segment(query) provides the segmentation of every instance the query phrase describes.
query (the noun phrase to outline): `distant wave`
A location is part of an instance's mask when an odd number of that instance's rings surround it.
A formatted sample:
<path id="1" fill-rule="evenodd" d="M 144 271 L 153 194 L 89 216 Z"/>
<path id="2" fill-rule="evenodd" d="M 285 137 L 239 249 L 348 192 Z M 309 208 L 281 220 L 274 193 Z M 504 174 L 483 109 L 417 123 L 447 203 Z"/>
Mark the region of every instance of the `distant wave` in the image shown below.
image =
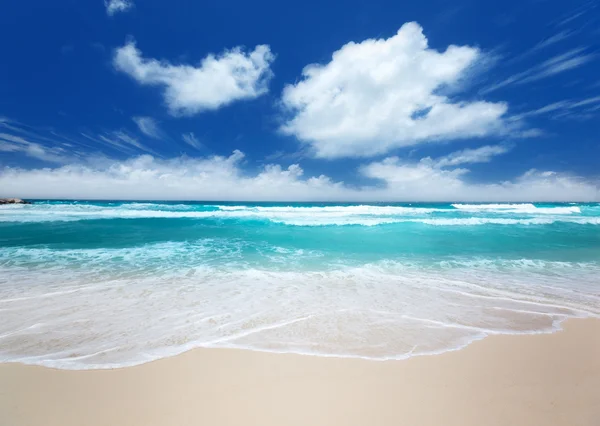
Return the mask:
<path id="1" fill-rule="evenodd" d="M 497 211 L 517 213 L 548 214 L 562 214 L 581 213 L 581 208 L 576 206 L 564 207 L 537 207 L 533 204 L 527 204 L 452 204 L 453 207 L 459 210 L 472 211 Z"/>
<path id="2" fill-rule="evenodd" d="M 370 219 L 352 218 L 347 218 L 339 219 L 333 218 L 317 219 L 313 218 L 293 219 L 282 219 L 270 218 L 272 222 L 295 226 L 374 226 L 399 223 L 417 223 L 434 226 L 470 226 L 493 225 L 548 225 L 556 223 L 567 223 L 583 225 L 600 225 L 600 218 L 596 217 L 574 218 L 539 218 L 525 219 L 491 218 L 468 217 L 466 218 L 439 218 L 433 219 L 417 218 L 413 219 L 399 218 L 374 218 Z"/>
<path id="3" fill-rule="evenodd" d="M 257 220 L 293 226 L 373 226 L 404 223 L 417 223 L 434 226 L 524 225 L 547 225 L 555 223 L 566 223 L 586 225 L 600 225 L 600 214 L 595 207 L 590 207 L 589 214 L 582 215 L 580 206 L 536 206 L 532 204 L 455 204 L 437 207 L 423 207 L 364 205 L 334 206 L 272 206 L 226 205 L 171 204 L 149 203 L 111 203 L 103 205 L 78 203 L 65 203 L 47 204 L 42 203 L 29 206 L 12 206 L 0 208 L 0 222 L 36 222 L 111 219 L 150 219 L 154 218 L 169 219 Z"/>
<path id="4" fill-rule="evenodd" d="M 453 207 L 457 209 L 476 210 L 508 210 L 521 209 L 536 210 L 536 205 L 529 203 L 505 204 L 499 203 L 494 204 L 452 204 Z"/>
<path id="5" fill-rule="evenodd" d="M 143 212 L 127 211 L 105 211 L 101 213 L 83 213 L 71 214 L 64 212 L 55 215 L 33 216 L 12 216 L 0 215 L 0 222 L 37 222 L 123 219 L 153 219 L 157 218 L 168 219 L 235 219 L 264 220 L 274 223 L 292 226 L 374 226 L 404 223 L 417 223 L 434 226 L 470 226 L 493 225 L 548 225 L 556 223 L 566 223 L 582 225 L 600 225 L 600 217 L 543 217 L 522 219 L 502 218 L 471 217 L 453 218 L 418 218 L 388 217 L 332 216 L 296 215 L 292 216 L 259 214 L 248 212 L 172 212 L 150 211 Z"/>
<path id="6" fill-rule="evenodd" d="M 308 207 L 296 206 L 271 206 L 267 207 L 257 206 L 231 206 L 217 205 L 218 210 L 229 211 L 243 211 L 267 213 L 314 213 L 318 214 L 329 213 L 355 214 L 366 215 L 397 215 L 420 214 L 449 211 L 449 209 L 422 207 L 384 206 L 363 205 L 341 206 L 312 206 Z"/>

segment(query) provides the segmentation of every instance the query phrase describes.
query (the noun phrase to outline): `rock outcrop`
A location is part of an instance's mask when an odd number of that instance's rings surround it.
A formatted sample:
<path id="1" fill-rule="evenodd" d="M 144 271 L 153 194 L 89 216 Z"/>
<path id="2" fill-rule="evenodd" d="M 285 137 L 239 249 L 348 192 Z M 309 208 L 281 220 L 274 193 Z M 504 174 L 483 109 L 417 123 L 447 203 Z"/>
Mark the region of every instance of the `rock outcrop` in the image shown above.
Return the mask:
<path id="1" fill-rule="evenodd" d="M 17 198 L 0 198 L 0 205 L 7 204 L 31 204 L 30 202 Z"/>

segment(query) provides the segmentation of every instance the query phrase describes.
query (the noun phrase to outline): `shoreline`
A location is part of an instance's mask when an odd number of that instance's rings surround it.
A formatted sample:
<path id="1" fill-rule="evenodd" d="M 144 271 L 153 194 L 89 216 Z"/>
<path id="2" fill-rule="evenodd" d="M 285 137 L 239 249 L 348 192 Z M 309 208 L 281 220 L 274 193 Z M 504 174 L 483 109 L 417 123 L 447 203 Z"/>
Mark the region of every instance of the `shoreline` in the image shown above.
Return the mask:
<path id="1" fill-rule="evenodd" d="M 473 344 L 494 336 L 529 336 L 554 334 L 563 331 L 563 323 L 581 320 L 596 320 L 600 321 L 600 317 L 587 313 L 583 316 L 567 316 L 562 319 L 557 319 L 552 322 L 551 329 L 529 330 L 530 331 L 505 330 L 494 332 L 488 330 L 482 331 L 483 335 L 470 338 L 470 340 L 457 346 L 430 352 L 410 353 L 393 357 L 370 357 L 357 355 L 312 353 L 304 352 L 282 351 L 260 348 L 237 346 L 203 346 L 194 344 L 177 351 L 140 362 L 135 361 L 122 363 L 118 365 L 112 364 L 93 364 L 87 368 L 71 368 L 60 366 L 46 365 L 41 363 L 18 361 L 6 361 L 0 360 L 0 364 L 19 365 L 31 367 L 38 367 L 61 371 L 98 371 L 117 370 L 141 366 L 184 355 L 189 352 L 200 351 L 211 351 L 216 350 L 252 352 L 274 355 L 290 355 L 294 356 L 349 360 L 355 360 L 373 362 L 393 362 L 404 361 L 414 358 L 438 356 L 457 351 L 462 351 Z M 44 361 L 49 364 L 60 364 L 63 360 Z M 95 354 L 81 356 L 82 358 L 94 356 Z"/>
<path id="2" fill-rule="evenodd" d="M 429 356 L 415 356 L 402 360 L 375 361 L 371 360 L 272 353 L 241 349 L 198 348 L 170 357 L 135 366 L 114 369 L 66 370 L 16 363 L 0 363 L 0 423 L 12 426 L 30 425 L 59 426 L 122 424 L 151 426 L 200 424 L 223 425 L 255 424 L 268 425 L 398 425 L 526 425 L 595 426 L 600 416 L 600 318 L 563 320 L 559 332 L 521 335 L 493 335 L 474 342 L 462 349 Z"/>

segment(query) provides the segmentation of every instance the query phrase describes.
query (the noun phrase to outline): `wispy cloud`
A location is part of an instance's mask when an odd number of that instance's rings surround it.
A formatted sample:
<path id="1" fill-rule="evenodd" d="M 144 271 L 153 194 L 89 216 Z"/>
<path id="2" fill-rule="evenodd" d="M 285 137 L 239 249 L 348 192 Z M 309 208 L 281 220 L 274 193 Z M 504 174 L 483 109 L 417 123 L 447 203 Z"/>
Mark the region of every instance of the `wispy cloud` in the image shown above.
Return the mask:
<path id="1" fill-rule="evenodd" d="M 586 11 L 582 11 L 574 13 L 558 22 L 557 25 L 558 26 L 562 26 L 567 24 L 573 21 L 586 13 Z"/>
<path id="2" fill-rule="evenodd" d="M 551 76 L 563 72 L 580 66 L 592 59 L 594 54 L 582 53 L 586 50 L 583 48 L 577 48 L 551 58 L 545 61 L 541 64 L 539 72 L 536 72 L 532 75 L 523 78 L 521 82 L 528 82 Z"/>
<path id="3" fill-rule="evenodd" d="M 127 11 L 133 8 L 134 4 L 132 0 L 105 0 L 104 4 L 105 4 L 106 9 L 108 16 L 113 16 L 114 14 Z"/>
<path id="4" fill-rule="evenodd" d="M 586 106 L 591 104 L 600 103 L 600 96 L 597 96 L 589 98 L 573 103 L 572 107 L 577 107 Z"/>
<path id="5" fill-rule="evenodd" d="M 132 119 L 136 124 L 142 133 L 152 138 L 157 139 L 161 138 L 162 132 L 157 123 L 154 119 L 150 117 L 141 116 L 137 116 L 132 118 Z"/>
<path id="6" fill-rule="evenodd" d="M 575 34 L 575 31 L 567 30 L 563 30 L 541 41 L 535 45 L 532 49 L 534 51 L 540 50 L 560 42 L 570 37 Z"/>
<path id="7" fill-rule="evenodd" d="M 125 130 L 105 131 L 99 133 L 92 131 L 85 131 L 69 136 L 57 133 L 53 128 L 36 128 L 6 117 L 0 117 L 0 152 L 11 152 L 53 163 L 67 163 L 84 157 L 107 158 L 112 156 L 116 153 L 127 156 L 133 156 L 143 154 L 151 154 L 158 157 L 162 157 L 149 147 L 140 142 L 135 136 Z"/>
<path id="8" fill-rule="evenodd" d="M 199 150 L 203 148 L 203 145 L 194 134 L 193 132 L 189 132 L 189 133 L 182 134 L 182 137 L 183 141 L 194 148 Z"/>
<path id="9" fill-rule="evenodd" d="M 564 117 L 575 118 L 579 117 L 585 119 L 590 118 L 589 113 L 593 112 L 600 109 L 600 95 L 580 100 L 562 100 L 548 104 L 538 108 L 513 116 L 518 119 L 548 114 L 552 114 L 555 118 Z"/>
<path id="10" fill-rule="evenodd" d="M 85 153 L 82 149 L 85 145 L 72 140 L 57 133 L 51 129 L 44 129 L 43 132 L 12 119 L 2 116 L 0 119 L 0 152 L 9 152 L 18 153 L 33 158 L 51 163 L 66 163 L 82 157 Z"/>
<path id="11" fill-rule="evenodd" d="M 108 148 L 109 150 L 118 152 L 122 154 L 126 154 L 130 155 L 135 153 L 133 148 L 122 143 L 115 139 L 102 134 L 96 136 L 96 135 L 85 132 L 81 132 L 80 136 L 91 142 L 96 149 L 104 148 L 104 149 Z"/>
<path id="12" fill-rule="evenodd" d="M 593 9 L 597 7 L 597 1 L 593 0 L 590 0 L 576 7 L 569 12 L 563 15 L 553 22 L 558 27 L 563 26 L 572 22 L 587 14 Z"/>
<path id="13" fill-rule="evenodd" d="M 30 141 L 22 137 L 0 132 L 0 152 L 17 152 L 33 158 L 47 162 L 63 164 L 73 160 L 73 157 L 64 148 L 58 147 L 46 147 L 38 143 Z"/>
<path id="14" fill-rule="evenodd" d="M 561 42 L 569 38 L 578 32 L 574 30 L 563 30 L 555 34 L 545 38 L 541 40 L 536 44 L 534 46 L 515 56 L 507 59 L 503 63 L 503 65 L 510 65 L 516 63 L 539 53 L 545 49 Z"/>
<path id="15" fill-rule="evenodd" d="M 481 93 L 484 94 L 494 91 L 503 87 L 515 84 L 523 84 L 550 77 L 555 75 L 578 67 L 586 63 L 592 59 L 594 55 L 590 53 L 586 53 L 586 48 L 580 47 L 568 51 L 562 54 L 554 56 L 527 70 L 513 75 L 505 79 L 482 90 Z"/>
<path id="16" fill-rule="evenodd" d="M 484 146 L 474 149 L 467 149 L 454 152 L 446 156 L 438 158 L 433 160 L 427 159 L 429 163 L 436 167 L 442 168 L 443 167 L 447 167 L 456 166 L 464 164 L 485 163 L 489 162 L 496 156 L 507 153 L 512 147 L 505 145 L 487 145 L 489 146 Z"/>
<path id="17" fill-rule="evenodd" d="M 150 153 L 157 155 L 156 152 L 151 149 L 143 144 L 136 138 L 123 130 L 117 130 L 104 134 L 98 135 L 98 138 L 108 144 L 119 148 L 124 149 L 130 153 L 137 153 L 141 152 Z"/>
<path id="18" fill-rule="evenodd" d="M 263 163 L 287 161 L 299 161 L 303 159 L 311 156 L 310 149 L 305 147 L 297 151 L 287 152 L 282 150 L 278 150 L 264 157 L 264 158 L 261 162 Z"/>

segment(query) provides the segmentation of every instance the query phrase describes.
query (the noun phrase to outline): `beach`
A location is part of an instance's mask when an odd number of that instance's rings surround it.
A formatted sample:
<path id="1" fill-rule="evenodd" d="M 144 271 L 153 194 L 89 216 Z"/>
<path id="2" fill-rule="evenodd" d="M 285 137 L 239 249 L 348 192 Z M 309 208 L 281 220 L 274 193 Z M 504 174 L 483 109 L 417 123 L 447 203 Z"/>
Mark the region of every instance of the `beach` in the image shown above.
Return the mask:
<path id="1" fill-rule="evenodd" d="M 597 426 L 600 420 L 600 319 L 574 319 L 564 322 L 562 331 L 550 334 L 490 336 L 459 350 L 437 355 L 413 357 L 405 360 L 379 361 L 287 354 L 276 354 L 234 349 L 196 349 L 177 356 L 122 369 L 73 371 L 10 363 L 0 364 L 0 422 L 2 426 L 198 425 L 378 425 L 452 425 L 471 426 L 516 425 Z"/>
<path id="2" fill-rule="evenodd" d="M 600 426 L 600 295 L 599 291 L 600 203 L 473 204 L 449 203 L 209 203 L 205 202 L 37 201 L 30 205 L 2 206 L 0 219 L 0 426 L 88 426 L 283 425 L 538 426 Z"/>
<path id="3" fill-rule="evenodd" d="M 60 3 L 7 1 L 0 19 L 6 42 L 0 74 L 0 426 L 600 426 L 600 130 L 599 1 L 464 2 L 180 2 L 117 0 Z"/>

